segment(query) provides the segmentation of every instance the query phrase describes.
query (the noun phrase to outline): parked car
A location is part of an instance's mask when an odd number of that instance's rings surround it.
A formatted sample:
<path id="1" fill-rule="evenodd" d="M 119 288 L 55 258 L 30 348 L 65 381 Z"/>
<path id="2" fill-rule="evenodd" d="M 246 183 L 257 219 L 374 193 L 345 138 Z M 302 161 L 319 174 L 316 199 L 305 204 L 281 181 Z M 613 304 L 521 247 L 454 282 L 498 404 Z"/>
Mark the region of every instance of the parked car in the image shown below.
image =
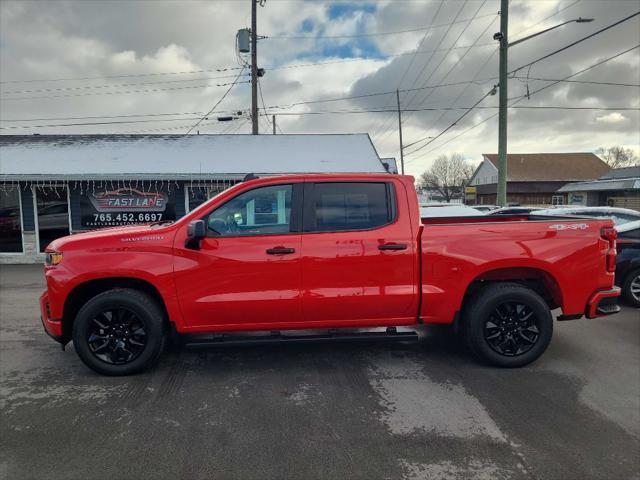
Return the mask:
<path id="1" fill-rule="evenodd" d="M 640 221 L 640 212 L 631 209 L 611 207 L 562 207 L 550 209 L 537 210 L 535 215 L 547 215 L 576 216 L 604 218 L 610 218 L 614 220 L 615 225 L 621 225 L 628 222 L 636 221 Z"/>
<path id="2" fill-rule="evenodd" d="M 499 209 L 501 207 L 494 205 L 472 205 L 471 208 L 475 209 L 480 212 L 485 213 L 491 212 L 491 211 Z"/>
<path id="3" fill-rule="evenodd" d="M 488 216 L 426 218 L 421 221 L 413 177 L 387 174 L 337 174 L 270 177 L 241 182 L 171 224 L 139 225 L 81 233 L 57 239 L 46 247 L 45 273 L 47 289 L 40 298 L 41 319 L 47 333 L 64 346 L 70 339 L 84 364 L 105 375 L 124 375 L 142 371 L 157 362 L 168 339 L 202 345 L 249 340 L 233 332 L 262 332 L 252 343 L 358 338 L 417 339 L 417 332 L 399 332 L 395 328 L 437 323 L 455 325 L 476 357 L 501 367 L 519 367 L 536 360 L 547 348 L 553 331 L 552 309 L 561 308 L 560 320 L 616 314 L 620 288 L 614 286 L 615 234 L 612 220 L 561 218 L 535 221 L 500 219 Z M 282 334 L 287 330 L 328 329 L 323 336 Z M 375 329 L 354 334 L 352 328 Z"/>
<path id="4" fill-rule="evenodd" d="M 496 209 L 496 210 L 491 211 L 486 215 L 526 215 L 543 209 L 540 207 L 513 206 L 509 207 L 505 207 Z"/>
<path id="5" fill-rule="evenodd" d="M 617 245 L 617 250 L 618 254 L 616 262 L 616 284 L 622 288 L 622 295 L 629 304 L 640 309 L 640 221 L 634 221 L 625 223 L 616 227 L 618 232 Z"/>
<path id="6" fill-rule="evenodd" d="M 420 214 L 422 218 L 438 217 L 479 216 L 483 214 L 474 208 L 461 204 L 425 204 L 420 206 Z"/>

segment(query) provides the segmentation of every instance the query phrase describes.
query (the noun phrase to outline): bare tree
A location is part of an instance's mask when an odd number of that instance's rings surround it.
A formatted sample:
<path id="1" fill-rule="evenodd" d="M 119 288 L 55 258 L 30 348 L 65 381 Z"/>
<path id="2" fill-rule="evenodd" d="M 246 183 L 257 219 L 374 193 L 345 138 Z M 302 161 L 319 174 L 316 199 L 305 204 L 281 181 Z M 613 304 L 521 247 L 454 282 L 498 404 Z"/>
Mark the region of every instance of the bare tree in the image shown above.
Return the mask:
<path id="1" fill-rule="evenodd" d="M 634 151 L 620 146 L 613 146 L 608 148 L 602 147 L 598 148 L 595 152 L 603 161 L 608 164 L 610 168 L 617 168 L 640 165 L 640 161 Z"/>
<path id="2" fill-rule="evenodd" d="M 450 202 L 453 198 L 462 195 L 465 186 L 469 183 L 474 171 L 473 165 L 465 159 L 463 155 L 459 153 L 454 153 L 449 156 L 443 154 L 437 158 L 428 170 L 423 173 L 418 180 L 418 190 L 423 192 L 426 191 L 434 191 L 440 194 L 444 198 L 446 202 Z"/>

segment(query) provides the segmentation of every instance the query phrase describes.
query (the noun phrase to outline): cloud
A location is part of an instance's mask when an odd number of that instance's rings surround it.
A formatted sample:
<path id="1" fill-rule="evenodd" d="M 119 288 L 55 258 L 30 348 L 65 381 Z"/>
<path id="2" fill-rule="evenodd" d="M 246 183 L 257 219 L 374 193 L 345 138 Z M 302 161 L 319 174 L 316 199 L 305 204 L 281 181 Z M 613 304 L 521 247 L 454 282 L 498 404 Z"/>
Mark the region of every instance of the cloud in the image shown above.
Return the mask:
<path id="1" fill-rule="evenodd" d="M 284 132 L 369 132 L 381 156 L 399 156 L 395 89 L 412 90 L 401 93 L 404 143 L 438 135 L 495 85 L 499 58 L 491 35 L 499 29 L 499 1 L 474 2 L 429 0 L 400 2 L 389 0 L 371 2 L 285 1 L 268 0 L 264 8 L 258 7 L 258 34 L 270 37 L 259 41 L 259 64 L 268 70 L 260 82 L 266 107 L 295 103 L 390 92 L 346 101 L 306 104 L 288 108 L 268 108 Z M 142 0 L 46 1 L 0 1 L 0 73 L 2 81 L 91 77 L 106 77 L 94 79 L 0 84 L 0 133 L 124 133 L 149 130 L 172 133 L 186 132 L 192 121 L 153 118 L 153 123 L 100 126 L 10 129 L 6 127 L 38 124 L 7 122 L 12 119 L 208 111 L 225 91 L 240 67 L 234 47 L 236 30 L 250 25 L 249 2 L 196 0 L 150 2 Z M 509 114 L 509 151 L 592 150 L 601 145 L 640 145 L 640 115 L 635 111 L 512 109 Z M 634 12 L 635 2 L 617 1 L 568 2 L 559 0 L 511 1 L 509 37 L 514 40 L 579 16 L 596 18 L 591 24 L 573 23 L 515 46 L 509 52 L 509 68 L 514 69 Z M 563 78 L 637 43 L 638 19 L 633 20 L 522 70 L 509 83 L 509 97 L 519 97 L 551 83 L 545 79 Z M 416 145 L 431 144 L 406 159 L 408 173 L 419 174 L 440 153 L 461 152 L 473 159 L 497 149 L 497 96 L 489 96 L 481 105 L 437 140 L 426 139 Z M 639 88 L 566 82 L 555 85 L 517 103 L 521 107 L 640 107 Z M 573 78 L 577 80 L 639 84 L 640 54 L 637 50 Z M 232 90 L 219 109 L 249 111 L 250 87 L 243 82 Z M 249 125 L 240 126 L 245 119 L 230 123 L 204 122 L 202 133 L 219 133 L 239 127 L 238 132 L 249 132 Z M 322 36 L 352 35 L 421 29 L 394 35 L 328 38 Z M 200 71 L 201 73 L 139 76 L 134 75 Z M 311 68 L 296 66 L 315 62 L 325 63 Z M 357 113 L 356 110 L 386 110 L 379 113 Z M 40 90 L 32 93 L 5 93 L 20 90 Z M 286 36 L 308 36 L 312 38 L 278 38 Z"/>
<path id="2" fill-rule="evenodd" d="M 628 121 L 629 119 L 623 115 L 618 112 L 613 112 L 606 115 L 596 117 L 596 121 L 603 123 L 614 124 Z"/>

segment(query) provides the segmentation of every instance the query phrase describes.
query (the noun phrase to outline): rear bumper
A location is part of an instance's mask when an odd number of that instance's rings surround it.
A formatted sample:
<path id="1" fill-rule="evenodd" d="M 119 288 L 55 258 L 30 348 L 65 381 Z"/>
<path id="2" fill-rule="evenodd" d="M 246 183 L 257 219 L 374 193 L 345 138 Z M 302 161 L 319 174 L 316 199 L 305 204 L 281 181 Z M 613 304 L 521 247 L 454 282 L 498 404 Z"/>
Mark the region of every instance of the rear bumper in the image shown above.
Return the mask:
<path id="1" fill-rule="evenodd" d="M 59 342 L 62 343 L 62 320 L 50 318 L 50 310 L 48 292 L 45 291 L 40 298 L 40 302 L 41 320 L 45 331 L 50 337 Z"/>
<path id="2" fill-rule="evenodd" d="M 621 293 L 620 287 L 615 286 L 610 289 L 597 291 L 593 294 L 588 303 L 585 313 L 587 318 L 594 318 L 614 314 L 619 312 L 622 308 L 616 303 Z"/>

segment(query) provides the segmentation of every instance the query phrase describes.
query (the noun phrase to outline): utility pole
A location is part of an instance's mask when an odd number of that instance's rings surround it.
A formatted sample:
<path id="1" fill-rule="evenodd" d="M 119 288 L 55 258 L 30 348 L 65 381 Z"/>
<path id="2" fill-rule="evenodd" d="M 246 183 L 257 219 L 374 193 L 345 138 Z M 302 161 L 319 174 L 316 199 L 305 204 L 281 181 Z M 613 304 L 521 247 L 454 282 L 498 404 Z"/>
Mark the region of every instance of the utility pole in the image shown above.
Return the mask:
<path id="1" fill-rule="evenodd" d="M 276 114 L 272 115 L 272 121 L 273 131 L 273 135 L 276 135 Z"/>
<path id="2" fill-rule="evenodd" d="M 251 75 L 252 97 L 252 111 L 251 115 L 252 121 L 252 134 L 257 136 L 259 132 L 258 127 L 258 93 L 257 58 L 257 0 L 251 0 L 251 16 L 252 14 L 251 23 Z"/>
<path id="3" fill-rule="evenodd" d="M 500 20 L 499 53 L 499 112 L 498 167 L 497 200 L 497 205 L 506 207 L 507 201 L 507 107 L 508 94 L 507 87 L 508 80 L 507 76 L 508 62 L 508 0 L 501 0 Z"/>
<path id="4" fill-rule="evenodd" d="M 401 173 L 403 176 L 405 172 L 404 165 L 403 142 L 402 134 L 402 130 L 401 109 L 400 104 L 399 89 L 396 90 L 397 104 L 398 121 L 399 133 L 400 151 L 401 169 Z"/>

